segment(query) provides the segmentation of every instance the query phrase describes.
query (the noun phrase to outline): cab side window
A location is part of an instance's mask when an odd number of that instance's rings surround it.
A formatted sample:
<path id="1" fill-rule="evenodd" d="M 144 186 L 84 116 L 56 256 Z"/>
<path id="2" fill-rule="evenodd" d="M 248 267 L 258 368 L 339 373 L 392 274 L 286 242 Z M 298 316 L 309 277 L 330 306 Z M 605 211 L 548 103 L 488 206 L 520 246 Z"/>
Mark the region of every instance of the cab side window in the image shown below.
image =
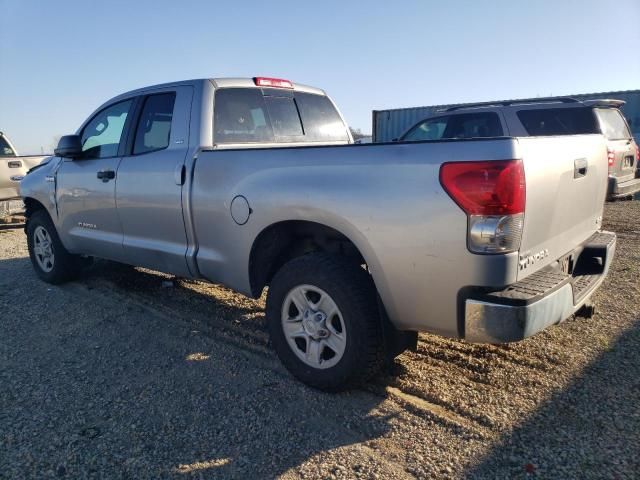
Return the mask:
<path id="1" fill-rule="evenodd" d="M 132 104 L 132 99 L 114 104 L 97 113 L 93 118 L 84 128 L 81 135 L 81 140 L 83 153 L 83 157 L 87 159 L 92 159 L 113 157 L 117 156 L 126 120 L 130 112 Z"/>
<path id="2" fill-rule="evenodd" d="M 147 96 L 144 101 L 144 105 L 137 125 L 133 150 L 134 155 L 166 149 L 169 145 L 172 119 L 176 95 L 174 92 Z"/>

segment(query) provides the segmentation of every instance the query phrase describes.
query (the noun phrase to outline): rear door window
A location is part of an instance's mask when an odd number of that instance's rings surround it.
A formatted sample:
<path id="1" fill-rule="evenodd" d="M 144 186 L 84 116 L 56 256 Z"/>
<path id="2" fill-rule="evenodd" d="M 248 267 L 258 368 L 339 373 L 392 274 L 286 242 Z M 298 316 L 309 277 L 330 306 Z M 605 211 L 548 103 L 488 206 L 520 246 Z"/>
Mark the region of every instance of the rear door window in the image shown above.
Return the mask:
<path id="1" fill-rule="evenodd" d="M 345 141 L 349 139 L 346 128 L 335 108 L 328 98 L 324 96 L 286 90 L 247 88 L 225 88 L 216 91 L 214 109 L 214 143 L 219 144 L 248 143 L 293 143 L 300 142 Z"/>
<path id="2" fill-rule="evenodd" d="M 172 118 L 176 94 L 172 92 L 147 96 L 136 129 L 133 154 L 141 154 L 164 149 L 169 146 Z"/>
<path id="3" fill-rule="evenodd" d="M 612 140 L 627 139 L 631 137 L 628 127 L 620 111 L 614 108 L 599 108 L 595 110 L 603 134 L 607 139 Z"/>
<path id="4" fill-rule="evenodd" d="M 534 136 L 546 136 L 600 133 L 595 117 L 591 108 L 586 107 L 572 108 L 560 108 L 538 109 L 520 110 L 516 113 L 520 121 L 529 135 Z"/>

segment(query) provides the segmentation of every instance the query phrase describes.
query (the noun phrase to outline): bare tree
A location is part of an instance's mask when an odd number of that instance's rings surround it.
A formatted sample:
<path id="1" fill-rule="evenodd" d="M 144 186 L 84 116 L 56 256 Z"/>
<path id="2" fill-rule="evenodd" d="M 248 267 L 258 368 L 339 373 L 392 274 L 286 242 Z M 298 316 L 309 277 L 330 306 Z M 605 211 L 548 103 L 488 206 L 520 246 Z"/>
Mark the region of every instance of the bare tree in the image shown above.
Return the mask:
<path id="1" fill-rule="evenodd" d="M 357 128 L 349 127 L 349 128 L 354 140 L 359 140 L 357 139 L 365 138 L 370 136 L 370 134 L 362 133 L 361 129 Z"/>

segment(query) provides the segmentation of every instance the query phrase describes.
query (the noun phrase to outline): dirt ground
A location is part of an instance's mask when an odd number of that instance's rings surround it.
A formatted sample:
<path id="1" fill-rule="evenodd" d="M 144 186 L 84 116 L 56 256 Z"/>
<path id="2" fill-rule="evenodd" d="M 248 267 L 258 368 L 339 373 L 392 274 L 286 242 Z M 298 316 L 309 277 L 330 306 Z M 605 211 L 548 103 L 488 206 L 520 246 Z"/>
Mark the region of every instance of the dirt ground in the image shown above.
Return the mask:
<path id="1" fill-rule="evenodd" d="M 398 357 L 394 369 L 360 389 L 335 396 L 308 389 L 288 375 L 269 347 L 261 301 L 250 300 L 221 287 L 99 261 L 80 280 L 56 288 L 37 280 L 29 261 L 23 229 L 14 225 L 0 226 L 0 478 L 396 478 L 636 478 L 640 469 L 640 201 L 606 205 L 605 228 L 618 232 L 617 258 L 605 283 L 596 296 L 598 311 L 593 319 L 573 318 L 521 343 L 504 346 L 480 346 L 423 334 L 417 350 Z"/>

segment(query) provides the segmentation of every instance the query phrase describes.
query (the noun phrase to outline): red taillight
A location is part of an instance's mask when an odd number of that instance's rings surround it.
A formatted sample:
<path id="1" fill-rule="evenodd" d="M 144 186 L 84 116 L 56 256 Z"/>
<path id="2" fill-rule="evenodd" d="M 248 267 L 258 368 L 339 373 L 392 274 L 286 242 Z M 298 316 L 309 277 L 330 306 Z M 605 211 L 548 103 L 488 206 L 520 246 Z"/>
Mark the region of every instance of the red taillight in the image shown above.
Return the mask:
<path id="1" fill-rule="evenodd" d="M 456 203 L 469 215 L 510 215 L 524 212 L 526 197 L 524 168 L 522 160 L 500 160 L 498 161 L 461 162 L 444 163 L 440 169 L 440 181 L 443 187 Z"/>
<path id="2" fill-rule="evenodd" d="M 272 78 L 264 77 L 254 77 L 255 85 L 260 86 L 267 87 L 284 88 L 293 89 L 294 87 L 291 81 L 283 79 Z"/>
<path id="3" fill-rule="evenodd" d="M 614 150 L 608 148 L 607 150 L 607 154 L 608 166 L 611 167 L 614 165 L 615 161 L 615 154 Z"/>
<path id="4" fill-rule="evenodd" d="M 635 143 L 636 163 L 637 166 L 639 161 L 640 163 L 640 148 L 637 143 L 633 142 Z"/>

